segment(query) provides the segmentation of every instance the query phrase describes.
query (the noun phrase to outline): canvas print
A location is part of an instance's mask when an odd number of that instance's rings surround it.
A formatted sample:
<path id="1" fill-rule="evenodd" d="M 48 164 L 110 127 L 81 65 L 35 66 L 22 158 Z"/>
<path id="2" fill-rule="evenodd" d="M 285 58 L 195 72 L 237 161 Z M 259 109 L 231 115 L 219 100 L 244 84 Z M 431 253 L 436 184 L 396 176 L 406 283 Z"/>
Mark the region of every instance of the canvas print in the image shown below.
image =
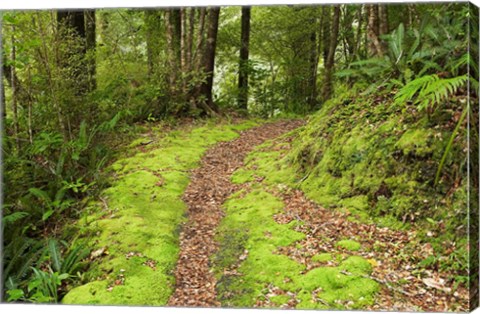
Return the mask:
<path id="1" fill-rule="evenodd" d="M 440 312 L 469 312 L 478 306 L 478 28 L 478 8 L 469 2 L 394 3 L 227 6 L 94 9 L 6 10 L 1 12 L 2 212 L 2 302 L 94 305 Z"/>

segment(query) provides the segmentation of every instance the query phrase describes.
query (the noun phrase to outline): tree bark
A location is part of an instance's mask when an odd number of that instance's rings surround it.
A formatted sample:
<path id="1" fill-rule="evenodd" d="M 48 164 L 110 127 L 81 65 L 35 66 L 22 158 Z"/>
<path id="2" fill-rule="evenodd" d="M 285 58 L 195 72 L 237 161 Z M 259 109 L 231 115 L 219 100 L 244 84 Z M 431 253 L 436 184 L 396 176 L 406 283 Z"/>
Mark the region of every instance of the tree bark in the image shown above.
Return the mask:
<path id="1" fill-rule="evenodd" d="M 174 26 L 173 19 L 173 9 L 167 9 L 165 12 L 166 34 L 167 44 L 167 55 L 169 70 L 168 80 L 168 84 L 170 91 L 171 96 L 176 96 L 176 91 L 177 73 L 178 71 L 176 59 L 176 47 Z"/>
<path id="2" fill-rule="evenodd" d="M 362 38 L 363 15 L 363 11 L 364 5 L 359 5 L 359 8 L 357 14 L 358 27 L 357 30 L 355 45 L 353 53 L 353 58 L 356 59 L 360 59 L 359 56 L 361 46 Z"/>
<path id="3" fill-rule="evenodd" d="M 318 61 L 319 59 L 317 51 L 317 32 L 312 32 L 310 35 L 310 47 L 309 66 L 308 89 L 307 102 L 310 110 L 314 108 L 316 104 L 317 92 L 317 83 L 316 85 L 317 77 Z"/>
<path id="4" fill-rule="evenodd" d="M 384 35 L 389 33 L 388 13 L 388 6 L 384 4 L 380 4 L 378 5 L 379 23 L 379 33 L 380 35 Z"/>
<path id="5" fill-rule="evenodd" d="M 323 58 L 324 66 L 327 62 L 327 61 L 329 50 L 330 37 L 331 37 L 330 31 L 330 27 L 331 13 L 330 6 L 323 6 L 322 9 L 322 38 L 323 54 Z"/>
<path id="6" fill-rule="evenodd" d="M 241 24 L 241 43 L 240 54 L 239 67 L 238 88 L 239 92 L 238 97 L 238 107 L 245 110 L 248 110 L 248 90 L 249 54 L 250 30 L 251 7 L 247 6 L 242 7 Z"/>
<path id="7" fill-rule="evenodd" d="M 193 56 L 194 61 L 194 65 L 193 68 L 196 73 L 200 72 L 201 68 L 201 65 L 204 59 L 204 52 L 202 48 L 204 43 L 204 33 L 206 16 L 206 12 L 207 12 L 205 7 L 201 7 L 199 12 L 199 16 L 198 29 L 196 41 L 194 57 Z"/>
<path id="8" fill-rule="evenodd" d="M 187 50 L 186 45 L 187 39 L 187 8 L 181 8 L 180 11 L 181 28 L 180 31 L 180 69 L 183 74 L 185 74 L 186 70 L 187 56 Z M 182 80 L 182 88 L 185 92 L 185 80 Z"/>
<path id="9" fill-rule="evenodd" d="M 192 58 L 193 44 L 195 16 L 195 9 L 190 7 L 189 14 L 188 27 L 188 31 L 186 39 L 187 43 L 186 44 L 186 69 L 191 75 L 192 67 Z"/>
<path id="10" fill-rule="evenodd" d="M 146 39 L 147 61 L 147 73 L 149 78 L 153 79 L 158 67 L 159 63 L 159 53 L 158 53 L 160 45 L 160 30 L 161 16 L 158 11 L 154 10 L 148 10 L 148 9 L 144 11 L 144 17 L 146 29 Z"/>
<path id="11" fill-rule="evenodd" d="M 383 56 L 383 48 L 380 41 L 379 36 L 380 33 L 379 26 L 378 5 L 371 4 L 367 6 L 368 8 L 368 17 L 367 34 L 369 43 L 369 47 L 370 55 L 379 56 Z"/>
<path id="12" fill-rule="evenodd" d="M 18 94 L 16 80 L 16 68 L 15 64 L 16 60 L 16 44 L 14 34 L 11 37 L 11 58 L 12 63 L 11 70 L 10 76 L 11 74 L 12 88 L 12 106 L 11 104 L 13 122 L 14 130 L 14 136 L 16 144 L 17 154 L 20 150 L 19 128 L 18 113 L 18 105 L 17 107 Z M 15 32 L 15 26 L 12 26 L 12 34 L 16 33 Z"/>
<path id="13" fill-rule="evenodd" d="M 330 39 L 327 58 L 325 63 L 324 80 L 322 94 L 323 101 L 329 100 L 333 92 L 333 81 L 332 83 L 335 52 L 337 46 L 339 26 L 340 10 L 340 6 L 335 4 L 334 8 Z"/>
<path id="14" fill-rule="evenodd" d="M 205 50 L 205 54 L 204 73 L 206 77 L 205 81 L 202 84 L 200 89 L 201 93 L 200 94 L 204 97 L 205 101 L 201 104 L 206 114 L 210 114 L 214 113 L 217 109 L 213 101 L 212 91 L 214 74 L 215 58 L 216 44 L 217 38 L 220 9 L 219 7 L 213 7 L 209 9 L 208 24 L 207 37 Z"/>
<path id="15" fill-rule="evenodd" d="M 6 108 L 5 91 L 4 80 L 4 76 L 7 77 L 8 75 L 5 69 L 6 69 L 5 65 L 6 61 L 6 59 L 4 55 L 3 42 L 3 29 L 4 28 L 0 29 L 0 51 L 2 55 L 2 57 L 0 60 L 0 72 L 2 72 L 0 76 L 0 105 L 1 115 L 2 121 L 5 121 L 6 115 Z M 1 16 L 0 18 L 0 26 L 1 24 Z"/>
<path id="16" fill-rule="evenodd" d="M 96 17 L 95 10 L 84 10 L 85 20 L 85 31 L 86 59 L 87 71 L 88 91 L 90 92 L 96 89 L 97 85 L 96 80 Z"/>
<path id="17" fill-rule="evenodd" d="M 206 15 L 207 12 L 205 7 L 201 7 L 198 12 L 199 12 L 198 30 L 196 36 L 195 48 L 192 54 L 192 78 L 194 78 L 194 82 L 197 82 L 197 78 L 200 74 L 202 70 L 202 63 L 205 58 L 204 49 L 204 34 Z M 190 112 L 196 112 L 197 108 L 197 99 L 200 93 L 201 84 L 197 83 L 191 88 L 189 97 L 190 105 Z"/>

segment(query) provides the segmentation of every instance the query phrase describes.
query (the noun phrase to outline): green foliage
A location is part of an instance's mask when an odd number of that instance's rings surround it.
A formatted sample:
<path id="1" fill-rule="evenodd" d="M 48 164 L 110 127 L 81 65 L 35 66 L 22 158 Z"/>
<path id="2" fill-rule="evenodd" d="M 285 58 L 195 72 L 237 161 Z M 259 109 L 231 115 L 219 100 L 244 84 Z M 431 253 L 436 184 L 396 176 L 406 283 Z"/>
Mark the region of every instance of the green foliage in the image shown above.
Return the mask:
<path id="1" fill-rule="evenodd" d="M 395 96 L 395 104 L 403 106 L 408 102 L 412 101 L 414 105 L 418 106 L 418 110 L 428 110 L 444 101 L 448 100 L 451 96 L 455 95 L 458 90 L 466 85 L 468 79 L 468 75 L 464 75 L 452 78 L 441 78 L 434 74 L 435 75 L 425 75 L 411 81 L 401 88 Z"/>

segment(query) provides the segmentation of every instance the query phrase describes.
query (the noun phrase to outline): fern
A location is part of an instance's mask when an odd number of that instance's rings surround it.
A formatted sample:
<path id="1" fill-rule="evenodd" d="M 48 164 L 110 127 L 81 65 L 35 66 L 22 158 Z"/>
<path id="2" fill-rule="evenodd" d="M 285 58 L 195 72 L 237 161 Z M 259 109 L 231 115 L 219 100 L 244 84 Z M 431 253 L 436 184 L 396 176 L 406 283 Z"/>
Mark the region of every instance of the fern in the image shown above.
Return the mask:
<path id="1" fill-rule="evenodd" d="M 419 110 L 425 110 L 447 99 L 452 95 L 456 93 L 459 88 L 465 85 L 468 79 L 467 75 L 458 76 L 453 78 L 441 78 L 434 74 L 435 75 L 429 75 L 423 76 L 412 81 L 399 90 L 395 97 L 395 105 L 402 105 L 409 101 L 413 101 L 413 104 L 418 106 Z"/>
<path id="2" fill-rule="evenodd" d="M 11 214 L 7 215 L 2 218 L 2 222 L 3 226 L 14 223 L 17 221 L 30 215 L 29 213 L 20 211 L 21 212 L 15 212 Z"/>
<path id="3" fill-rule="evenodd" d="M 59 272 L 61 270 L 62 264 L 60 249 L 56 240 L 52 239 L 48 240 L 48 244 L 50 256 L 51 263 L 54 270 L 55 271 Z"/>

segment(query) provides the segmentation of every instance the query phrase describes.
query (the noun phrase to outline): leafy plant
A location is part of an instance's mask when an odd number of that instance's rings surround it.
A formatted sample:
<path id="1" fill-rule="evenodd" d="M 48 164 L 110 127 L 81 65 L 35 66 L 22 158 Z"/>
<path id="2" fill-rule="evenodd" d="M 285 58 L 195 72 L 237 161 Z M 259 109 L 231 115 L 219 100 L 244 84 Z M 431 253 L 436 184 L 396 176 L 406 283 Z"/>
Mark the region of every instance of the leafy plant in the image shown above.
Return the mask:
<path id="1" fill-rule="evenodd" d="M 440 78 L 437 74 L 427 75 L 418 78 L 410 82 L 400 89 L 394 98 L 396 105 L 403 105 L 408 102 L 413 101 L 413 104 L 417 106 L 419 110 L 427 110 L 447 99 L 465 85 L 468 79 L 467 75 L 458 76 L 453 78 Z"/>

